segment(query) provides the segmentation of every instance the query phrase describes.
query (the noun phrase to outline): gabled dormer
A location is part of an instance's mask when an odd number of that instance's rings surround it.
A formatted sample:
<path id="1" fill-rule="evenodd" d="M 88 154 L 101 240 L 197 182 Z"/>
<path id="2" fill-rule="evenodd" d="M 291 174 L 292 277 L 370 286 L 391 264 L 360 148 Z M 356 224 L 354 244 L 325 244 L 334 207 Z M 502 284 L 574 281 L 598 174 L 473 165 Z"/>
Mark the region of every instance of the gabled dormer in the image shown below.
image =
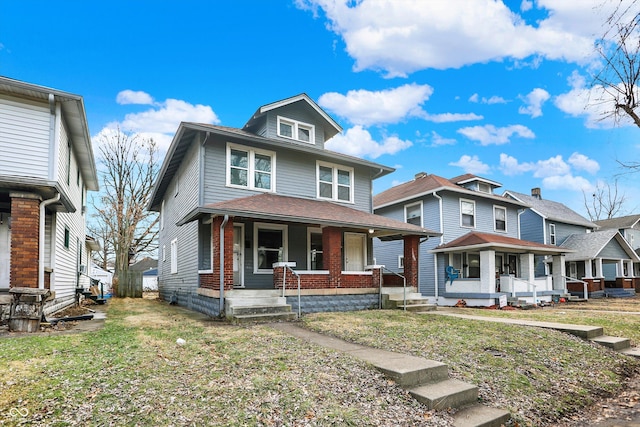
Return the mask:
<path id="1" fill-rule="evenodd" d="M 309 97 L 305 93 L 262 106 L 256 111 L 248 122 L 244 125 L 243 130 L 265 137 L 290 142 L 313 145 L 319 148 L 324 148 L 324 143 L 343 129 L 337 123 Z"/>
<path id="2" fill-rule="evenodd" d="M 481 192 L 487 194 L 494 194 L 494 190 L 502 186 L 500 183 L 493 181 L 471 174 L 466 174 L 450 179 L 455 184 L 472 191 L 476 191 Z"/>

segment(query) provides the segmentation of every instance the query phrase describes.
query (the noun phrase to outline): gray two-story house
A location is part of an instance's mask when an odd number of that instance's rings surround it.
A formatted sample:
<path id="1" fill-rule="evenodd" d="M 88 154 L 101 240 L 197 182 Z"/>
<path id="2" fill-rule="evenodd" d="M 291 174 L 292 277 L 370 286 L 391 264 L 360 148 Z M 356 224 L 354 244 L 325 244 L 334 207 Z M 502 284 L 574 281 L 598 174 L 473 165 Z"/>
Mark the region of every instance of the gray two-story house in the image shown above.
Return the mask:
<path id="1" fill-rule="evenodd" d="M 571 293 L 583 296 L 601 296 L 606 294 L 608 288 L 633 288 L 634 269 L 633 264 L 638 262 L 638 256 L 617 228 L 601 228 L 595 223 L 591 222 L 560 202 L 543 199 L 539 188 L 533 188 L 530 195 L 507 190 L 503 195 L 530 206 L 520 217 L 521 237 L 528 240 L 572 250 L 566 255 L 563 275 L 567 283 L 567 288 Z M 549 258 L 540 257 L 536 258 L 536 274 L 541 276 L 555 270 L 549 263 Z"/>
<path id="2" fill-rule="evenodd" d="M 635 252 L 636 254 L 640 254 L 640 215 L 636 214 L 621 217 L 595 221 L 602 231 L 611 229 L 618 230 Z M 631 280 L 632 281 L 636 292 L 640 292 L 640 262 L 634 262 L 632 273 L 633 276 Z"/>
<path id="3" fill-rule="evenodd" d="M 551 256 L 557 263 L 561 263 L 564 250 L 553 246 L 521 240 L 518 219 L 527 207 L 526 203 L 495 194 L 495 190 L 501 186 L 498 182 L 468 174 L 449 179 L 431 174 L 418 173 L 413 180 L 396 186 L 374 196 L 374 213 L 439 231 L 442 236 L 438 239 L 431 239 L 421 242 L 419 249 L 419 292 L 439 305 L 454 305 L 464 300 L 465 304 L 475 306 L 490 306 L 509 297 L 537 302 L 551 300 L 552 296 L 564 292 L 559 280 L 554 288 L 552 277 L 534 277 L 534 260 L 536 255 Z M 379 240 L 375 242 L 374 253 L 378 262 L 401 274 L 406 267 L 406 259 L 401 247 L 396 243 Z"/>
<path id="4" fill-rule="evenodd" d="M 392 168 L 325 149 L 325 142 L 341 131 L 341 127 L 305 93 L 259 107 L 242 129 L 194 123 L 183 123 L 179 126 L 159 173 L 149 208 L 160 213 L 158 284 L 161 297 L 208 314 L 233 316 L 232 308 L 252 304 L 268 304 L 271 298 L 278 298 L 275 304 L 291 305 L 302 311 L 340 310 L 378 307 L 382 280 L 380 268 L 374 264 L 372 239 L 376 237 L 398 241 L 407 253 L 416 252 L 420 240 L 438 234 L 423 227 L 372 214 L 372 180 L 393 172 Z M 410 283 L 417 284 L 417 263 L 408 263 Z"/>

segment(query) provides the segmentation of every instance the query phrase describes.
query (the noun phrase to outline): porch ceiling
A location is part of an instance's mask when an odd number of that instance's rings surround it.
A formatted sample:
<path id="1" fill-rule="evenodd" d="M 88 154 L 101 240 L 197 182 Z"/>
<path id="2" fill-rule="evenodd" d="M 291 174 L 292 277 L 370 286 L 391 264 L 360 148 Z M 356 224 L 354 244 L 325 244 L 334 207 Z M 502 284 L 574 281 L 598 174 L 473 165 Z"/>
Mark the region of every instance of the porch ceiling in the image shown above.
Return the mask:
<path id="1" fill-rule="evenodd" d="M 255 220 L 298 223 L 320 226 L 330 226 L 366 230 L 372 237 L 391 238 L 401 238 L 406 235 L 417 235 L 427 237 L 440 236 L 438 232 L 410 224 L 351 208 L 332 202 L 284 196 L 268 193 L 257 195 L 211 204 L 196 208 L 179 221 L 177 225 L 182 225 L 208 215 L 228 215 L 234 217 L 243 217 Z"/>
<path id="2" fill-rule="evenodd" d="M 494 250 L 515 253 L 531 253 L 541 255 L 556 255 L 570 253 L 575 251 L 569 249 L 551 245 L 546 245 L 495 234 L 487 233 L 471 232 L 446 244 L 441 245 L 430 251 L 432 253 L 443 253 L 465 251 Z"/>

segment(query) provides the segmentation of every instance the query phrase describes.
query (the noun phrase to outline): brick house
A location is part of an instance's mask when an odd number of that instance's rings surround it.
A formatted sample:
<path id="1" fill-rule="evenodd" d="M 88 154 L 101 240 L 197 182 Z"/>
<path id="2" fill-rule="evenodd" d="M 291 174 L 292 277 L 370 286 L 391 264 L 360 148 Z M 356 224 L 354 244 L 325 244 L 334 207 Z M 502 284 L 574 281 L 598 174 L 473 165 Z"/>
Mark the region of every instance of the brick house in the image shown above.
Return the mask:
<path id="1" fill-rule="evenodd" d="M 393 171 L 388 167 L 358 158 L 337 153 L 325 148 L 325 142 L 341 131 L 341 127 L 305 93 L 260 107 L 242 129 L 194 123 L 182 123 L 176 133 L 156 181 L 149 209 L 160 212 L 158 283 L 160 297 L 213 316 L 222 315 L 233 316 L 232 308 L 256 300 L 261 304 L 286 304 L 304 312 L 371 308 L 379 306 L 382 271 L 373 258 L 372 239 L 378 237 L 401 242 L 409 260 L 406 269 L 408 286 L 417 286 L 417 246 L 420 239 L 439 234 L 425 228 L 372 214 L 372 181 Z"/>
<path id="2" fill-rule="evenodd" d="M 87 274 L 90 252 L 95 246 L 91 241 L 87 241 L 85 231 L 85 209 L 87 191 L 98 190 L 98 180 L 82 97 L 73 94 L 0 76 L 0 150 L 3 154 L 0 158 L 0 289 L 6 292 L 11 287 L 23 287 L 49 289 L 52 295 L 45 308 L 45 312 L 53 311 L 75 302 L 75 287 L 87 285 L 89 281 Z"/>

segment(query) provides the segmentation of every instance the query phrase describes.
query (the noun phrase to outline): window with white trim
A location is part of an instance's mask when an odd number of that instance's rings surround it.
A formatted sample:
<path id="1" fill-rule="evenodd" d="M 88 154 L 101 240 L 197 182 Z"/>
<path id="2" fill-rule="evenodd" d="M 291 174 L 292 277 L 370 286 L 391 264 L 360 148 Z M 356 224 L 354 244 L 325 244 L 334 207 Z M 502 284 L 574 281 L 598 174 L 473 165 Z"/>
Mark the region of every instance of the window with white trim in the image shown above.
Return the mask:
<path id="1" fill-rule="evenodd" d="M 166 262 L 166 245 L 163 245 L 162 250 L 162 261 L 165 262 Z"/>
<path id="2" fill-rule="evenodd" d="M 323 259 L 323 255 L 322 232 L 320 228 L 308 228 L 307 236 L 308 248 L 308 260 L 307 264 L 309 270 L 324 270 Z"/>
<path id="3" fill-rule="evenodd" d="M 552 245 L 556 245 L 556 229 L 555 224 L 549 224 L 549 244 Z"/>
<path id="4" fill-rule="evenodd" d="M 240 146 L 233 144 L 227 144 L 227 185 L 231 186 L 263 191 L 275 191 L 275 153 L 270 151 L 261 150 Z"/>
<path id="5" fill-rule="evenodd" d="M 174 274 L 177 273 L 178 269 L 178 264 L 177 260 L 178 252 L 177 243 L 177 239 L 173 239 L 171 242 L 170 247 L 171 254 L 170 255 L 170 273 Z"/>
<path id="6" fill-rule="evenodd" d="M 419 226 L 422 226 L 422 202 L 412 204 L 404 206 L 405 214 L 405 222 L 408 223 Z"/>
<path id="7" fill-rule="evenodd" d="M 315 126 L 302 122 L 278 116 L 277 119 L 277 135 L 283 137 L 300 141 L 312 144 L 315 144 Z"/>
<path id="8" fill-rule="evenodd" d="M 255 223 L 254 226 L 254 273 L 273 273 L 272 267 L 273 263 L 287 261 L 288 256 L 287 245 L 287 225 L 260 223 Z"/>
<path id="9" fill-rule="evenodd" d="M 354 173 L 352 168 L 344 167 L 323 162 L 317 162 L 317 198 L 348 202 L 353 202 Z"/>
<path id="10" fill-rule="evenodd" d="M 462 227 L 475 228 L 475 202 L 468 200 L 460 199 L 460 211 L 461 215 L 460 219 L 460 223 Z"/>
<path id="11" fill-rule="evenodd" d="M 494 206 L 494 230 L 497 231 L 507 232 L 507 226 L 506 222 L 507 212 L 506 208 L 498 206 Z"/>
<path id="12" fill-rule="evenodd" d="M 398 269 L 404 269 L 404 255 L 398 255 Z"/>

